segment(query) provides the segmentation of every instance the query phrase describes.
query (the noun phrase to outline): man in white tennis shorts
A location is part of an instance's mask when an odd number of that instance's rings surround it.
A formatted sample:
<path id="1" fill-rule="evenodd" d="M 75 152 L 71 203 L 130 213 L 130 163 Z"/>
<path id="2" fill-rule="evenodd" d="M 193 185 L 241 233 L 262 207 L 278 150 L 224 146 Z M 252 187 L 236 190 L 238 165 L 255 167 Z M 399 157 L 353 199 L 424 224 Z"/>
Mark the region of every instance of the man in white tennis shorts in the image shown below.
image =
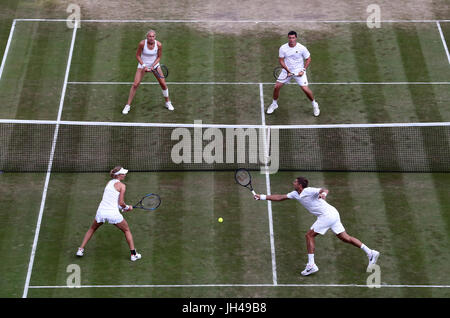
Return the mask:
<path id="1" fill-rule="evenodd" d="M 284 68 L 276 82 L 273 93 L 273 101 L 267 110 L 267 114 L 272 114 L 278 106 L 277 100 L 278 100 L 280 91 L 283 85 L 290 82 L 293 77 L 311 102 L 313 107 L 313 114 L 317 117 L 320 113 L 319 105 L 315 100 L 313 93 L 308 86 L 308 81 L 306 73 L 306 70 L 310 64 L 311 60 L 310 53 L 306 47 L 297 42 L 297 33 L 291 30 L 288 34 L 288 42 L 280 47 L 279 52 L 279 63 Z"/>
<path id="2" fill-rule="evenodd" d="M 312 274 L 318 271 L 319 269 L 314 260 L 315 242 L 315 237 L 319 234 L 324 235 L 330 229 L 335 233 L 338 238 L 345 242 L 362 249 L 367 255 L 369 259 L 368 269 L 376 263 L 380 254 L 378 251 L 370 249 L 356 238 L 347 234 L 341 222 L 339 212 L 331 205 L 324 200 L 330 191 L 324 188 L 318 188 L 308 187 L 308 180 L 303 177 L 299 177 L 294 180 L 293 185 L 295 190 L 287 194 L 281 195 L 277 194 L 271 195 L 255 194 L 255 200 L 261 200 L 282 201 L 288 199 L 294 199 L 298 201 L 311 213 L 317 217 L 316 222 L 311 227 L 306 236 L 308 256 L 308 261 L 305 270 L 300 273 L 304 276 Z"/>

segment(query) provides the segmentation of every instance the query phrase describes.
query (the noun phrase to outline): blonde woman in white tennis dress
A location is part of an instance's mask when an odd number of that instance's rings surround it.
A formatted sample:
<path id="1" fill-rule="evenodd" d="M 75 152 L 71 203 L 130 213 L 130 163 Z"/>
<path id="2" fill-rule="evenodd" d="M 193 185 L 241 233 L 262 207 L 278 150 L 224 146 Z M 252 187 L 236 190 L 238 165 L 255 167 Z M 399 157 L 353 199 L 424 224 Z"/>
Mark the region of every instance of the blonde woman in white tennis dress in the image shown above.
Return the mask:
<path id="1" fill-rule="evenodd" d="M 122 112 L 124 114 L 128 114 L 131 108 L 131 104 L 137 90 L 146 72 L 151 72 L 158 66 L 162 55 L 162 43 L 156 40 L 156 32 L 153 30 L 149 30 L 145 40 L 140 41 L 136 54 L 136 57 L 139 63 L 138 64 L 133 85 L 131 87 L 128 100 Z M 165 100 L 165 104 L 166 108 L 172 111 L 175 110 L 170 100 L 168 88 L 164 78 L 160 78 L 154 74 L 155 77 L 158 81 L 161 87 L 163 96 Z"/>
<path id="2" fill-rule="evenodd" d="M 121 182 L 125 178 L 128 171 L 122 167 L 118 166 L 111 170 L 110 174 L 112 179 L 107 184 L 104 190 L 102 200 L 99 204 L 95 218 L 90 228 L 85 235 L 81 245 L 78 249 L 76 255 L 80 257 L 84 255 L 84 248 L 97 229 L 106 222 L 114 225 L 124 232 L 128 244 L 131 252 L 131 261 L 135 261 L 141 258 L 141 254 L 136 252 L 134 245 L 133 237 L 127 222 L 123 217 L 119 210 L 119 207 L 124 212 L 132 211 L 133 207 L 125 204 L 124 199 L 126 188 L 125 184 Z"/>

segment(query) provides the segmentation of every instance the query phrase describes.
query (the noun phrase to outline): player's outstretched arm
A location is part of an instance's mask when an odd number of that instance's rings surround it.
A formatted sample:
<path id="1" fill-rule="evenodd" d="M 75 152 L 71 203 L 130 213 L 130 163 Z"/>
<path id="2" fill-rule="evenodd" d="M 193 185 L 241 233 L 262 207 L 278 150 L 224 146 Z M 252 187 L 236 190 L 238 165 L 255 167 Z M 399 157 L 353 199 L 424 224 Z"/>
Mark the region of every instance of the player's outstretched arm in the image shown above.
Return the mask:
<path id="1" fill-rule="evenodd" d="M 267 195 L 261 194 L 257 194 L 254 196 L 255 200 L 262 200 L 279 201 L 283 201 L 289 198 L 287 196 L 286 194 L 279 194 Z"/>

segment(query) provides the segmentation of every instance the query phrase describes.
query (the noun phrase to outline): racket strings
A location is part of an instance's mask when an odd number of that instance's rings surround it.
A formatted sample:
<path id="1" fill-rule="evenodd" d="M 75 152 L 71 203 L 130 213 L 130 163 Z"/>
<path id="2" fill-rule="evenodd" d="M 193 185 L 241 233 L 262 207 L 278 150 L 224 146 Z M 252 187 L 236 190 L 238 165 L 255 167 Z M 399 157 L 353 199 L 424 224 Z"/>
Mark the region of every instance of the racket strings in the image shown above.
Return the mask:
<path id="1" fill-rule="evenodd" d="M 143 199 L 141 203 L 144 208 L 149 209 L 154 209 L 158 207 L 160 203 L 161 202 L 159 197 L 155 195 L 151 195 Z"/>
<path id="2" fill-rule="evenodd" d="M 236 179 L 239 184 L 243 186 L 247 186 L 250 183 L 251 179 L 250 174 L 246 171 L 238 171 L 240 172 L 236 173 Z"/>
<path id="3" fill-rule="evenodd" d="M 168 75 L 168 69 L 164 64 L 160 64 L 155 70 L 157 76 L 162 78 L 166 78 Z"/>
<path id="4" fill-rule="evenodd" d="M 274 72 L 274 76 L 275 78 L 279 78 L 283 70 L 283 68 L 282 68 L 279 67 L 275 68 Z"/>

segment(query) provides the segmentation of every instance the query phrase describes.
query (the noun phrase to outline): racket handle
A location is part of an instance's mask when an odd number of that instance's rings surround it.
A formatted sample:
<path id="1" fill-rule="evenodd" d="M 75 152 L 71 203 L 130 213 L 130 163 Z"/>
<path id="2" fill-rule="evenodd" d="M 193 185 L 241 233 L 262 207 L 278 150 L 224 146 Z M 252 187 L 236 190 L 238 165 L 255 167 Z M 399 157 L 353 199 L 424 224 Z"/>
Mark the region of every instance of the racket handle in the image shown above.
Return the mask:
<path id="1" fill-rule="evenodd" d="M 253 189 L 252 191 L 252 194 L 255 195 L 256 195 L 256 193 Z"/>

